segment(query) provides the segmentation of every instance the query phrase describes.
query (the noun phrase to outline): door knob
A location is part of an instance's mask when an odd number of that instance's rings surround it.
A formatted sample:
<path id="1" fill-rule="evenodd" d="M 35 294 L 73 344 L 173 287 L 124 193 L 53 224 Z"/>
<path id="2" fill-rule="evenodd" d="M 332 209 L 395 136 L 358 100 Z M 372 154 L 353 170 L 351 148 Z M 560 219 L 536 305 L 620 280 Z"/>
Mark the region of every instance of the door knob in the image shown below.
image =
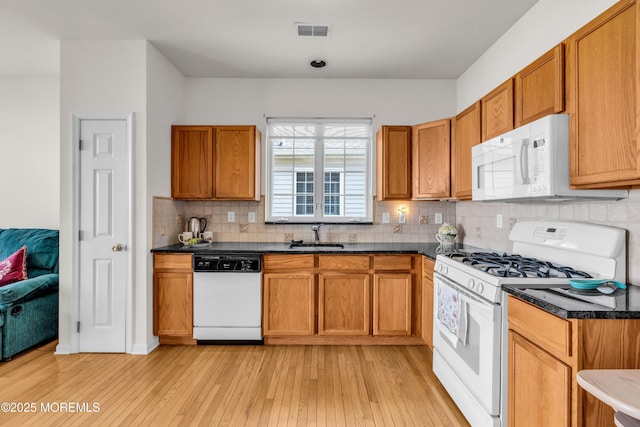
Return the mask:
<path id="1" fill-rule="evenodd" d="M 112 251 L 117 252 L 122 251 L 123 249 L 123 245 L 121 244 L 117 244 L 112 247 Z"/>

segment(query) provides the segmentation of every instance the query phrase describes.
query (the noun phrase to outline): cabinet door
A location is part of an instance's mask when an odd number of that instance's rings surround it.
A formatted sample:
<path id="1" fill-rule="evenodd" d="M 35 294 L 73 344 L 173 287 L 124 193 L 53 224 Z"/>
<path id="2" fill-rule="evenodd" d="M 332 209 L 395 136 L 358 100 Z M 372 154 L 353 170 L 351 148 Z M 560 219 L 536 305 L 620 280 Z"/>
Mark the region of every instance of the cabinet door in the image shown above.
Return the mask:
<path id="1" fill-rule="evenodd" d="M 314 300 L 314 275 L 307 273 L 300 274 L 286 273 L 264 273 L 263 278 L 263 335 L 268 336 L 306 336 L 314 334 L 315 305 Z"/>
<path id="2" fill-rule="evenodd" d="M 547 52 L 516 75 L 514 91 L 515 99 L 515 128 L 544 116 L 564 111 L 564 44 L 562 43 Z"/>
<path id="3" fill-rule="evenodd" d="M 260 172 L 260 132 L 253 126 L 216 126 L 215 131 L 215 150 L 214 154 L 215 164 L 215 198 L 219 199 L 260 200 L 259 180 Z"/>
<path id="4" fill-rule="evenodd" d="M 211 127 L 201 126 L 172 126 L 171 169 L 172 197 L 178 199 L 211 199 L 213 195 L 213 131 Z"/>
<path id="5" fill-rule="evenodd" d="M 567 81 L 568 85 L 567 110 L 571 113 L 570 184 L 585 187 L 609 187 L 640 183 L 640 174 L 637 99 L 639 77 L 637 32 L 638 12 L 635 1 L 621 1 L 572 35 L 567 42 Z"/>
<path id="6" fill-rule="evenodd" d="M 417 125 L 413 127 L 412 149 L 413 189 L 413 199 L 446 198 L 450 196 L 450 169 L 451 161 L 450 150 L 451 146 L 450 129 L 450 120 L 446 119 L 434 122 Z"/>
<path id="7" fill-rule="evenodd" d="M 433 282 L 434 262 L 430 259 L 423 259 L 422 276 L 422 335 L 423 339 L 431 349 L 433 347 L 433 327 L 434 305 L 434 286 Z"/>
<path id="8" fill-rule="evenodd" d="M 498 87 L 481 99 L 482 126 L 482 142 L 500 135 L 513 129 L 514 122 L 513 101 L 514 103 L 513 92 L 513 79 L 510 79 Z"/>
<path id="9" fill-rule="evenodd" d="M 508 410 L 509 426 L 515 427 L 524 426 L 567 426 L 571 425 L 571 368 L 514 332 L 509 330 L 508 341 L 509 349 L 508 384 Z"/>
<path id="10" fill-rule="evenodd" d="M 481 107 L 480 100 L 456 116 L 453 125 L 452 164 L 451 169 L 452 191 L 452 197 L 462 200 L 471 199 L 472 195 L 472 147 L 481 142 Z"/>
<path id="11" fill-rule="evenodd" d="M 193 333 L 193 284 L 192 273 L 178 272 L 155 272 L 154 277 L 154 334 L 161 336 L 183 336 L 192 337 Z"/>
<path id="12" fill-rule="evenodd" d="M 346 273 L 327 274 L 319 274 L 318 331 L 319 335 L 342 335 L 357 336 L 370 334 L 370 320 L 371 316 L 370 305 L 370 274 Z"/>
<path id="13" fill-rule="evenodd" d="M 408 273 L 378 273 L 374 275 L 373 300 L 373 335 L 411 335 L 411 314 L 412 286 L 412 274 Z"/>
<path id="14" fill-rule="evenodd" d="M 380 200 L 407 200 L 411 198 L 411 126 L 382 126 L 381 130 L 377 134 L 377 175 L 376 177 L 377 189 L 376 199 Z"/>

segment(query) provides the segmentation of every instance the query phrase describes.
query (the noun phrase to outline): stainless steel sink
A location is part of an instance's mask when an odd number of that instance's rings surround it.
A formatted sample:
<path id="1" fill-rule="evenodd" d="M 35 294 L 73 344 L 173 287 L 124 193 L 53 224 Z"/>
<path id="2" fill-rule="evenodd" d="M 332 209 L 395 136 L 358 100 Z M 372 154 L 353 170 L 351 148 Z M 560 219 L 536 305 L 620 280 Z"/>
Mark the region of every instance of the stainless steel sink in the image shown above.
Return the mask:
<path id="1" fill-rule="evenodd" d="M 289 249 L 304 248 L 337 248 L 344 249 L 344 245 L 339 243 L 304 243 L 292 242 L 289 247 Z"/>

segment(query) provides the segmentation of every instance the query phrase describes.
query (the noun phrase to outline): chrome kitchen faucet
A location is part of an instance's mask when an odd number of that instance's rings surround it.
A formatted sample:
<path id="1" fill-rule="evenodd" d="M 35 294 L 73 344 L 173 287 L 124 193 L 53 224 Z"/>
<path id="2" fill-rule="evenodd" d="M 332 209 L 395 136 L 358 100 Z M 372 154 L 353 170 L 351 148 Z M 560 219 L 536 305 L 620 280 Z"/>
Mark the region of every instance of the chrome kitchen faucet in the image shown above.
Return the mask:
<path id="1" fill-rule="evenodd" d="M 313 224 L 311 228 L 314 233 L 314 244 L 316 244 L 316 245 L 320 243 L 319 232 L 319 230 L 322 224 Z"/>

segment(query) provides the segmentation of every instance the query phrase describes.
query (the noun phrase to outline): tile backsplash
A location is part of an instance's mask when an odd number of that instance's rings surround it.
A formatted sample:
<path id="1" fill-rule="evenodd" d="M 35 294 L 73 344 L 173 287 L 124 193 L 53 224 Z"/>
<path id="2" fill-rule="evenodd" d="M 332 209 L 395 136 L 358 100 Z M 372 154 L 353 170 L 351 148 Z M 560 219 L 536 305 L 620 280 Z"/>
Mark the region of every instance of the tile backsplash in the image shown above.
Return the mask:
<path id="1" fill-rule="evenodd" d="M 214 241 L 235 242 L 287 242 L 293 239 L 314 240 L 310 224 L 264 224 L 264 197 L 260 202 L 246 201 L 178 201 L 163 197 L 155 197 L 153 205 L 153 246 L 157 247 L 177 243 L 177 235 L 186 228 L 186 219 L 194 216 L 207 218 L 207 230 L 214 231 Z M 320 230 L 320 239 L 324 242 L 420 242 L 435 241 L 435 235 L 440 224 L 435 223 L 437 213 L 442 214 L 442 222 L 454 223 L 456 218 L 456 204 L 452 202 L 429 201 L 385 202 L 374 201 L 374 225 L 346 225 L 324 224 Z M 407 208 L 406 224 L 398 224 L 398 209 L 401 205 Z M 390 223 L 382 223 L 383 213 L 389 213 Z M 256 222 L 249 222 L 249 213 L 254 213 Z M 233 212 L 234 222 L 229 222 L 229 212 Z"/>
<path id="2" fill-rule="evenodd" d="M 471 245 L 499 251 L 510 251 L 511 243 L 508 238 L 511 226 L 518 221 L 555 219 L 586 222 L 615 226 L 628 230 L 628 281 L 640 286 L 640 190 L 631 190 L 629 198 L 617 201 L 598 201 L 562 203 L 517 204 L 513 203 L 415 201 L 407 202 L 374 202 L 374 225 L 324 225 L 320 230 L 320 239 L 325 242 L 433 242 L 439 225 L 435 223 L 436 213 L 442 213 L 443 222 L 456 223 L 460 234 L 458 240 Z M 185 230 L 186 219 L 193 216 L 206 217 L 208 224 L 206 229 L 214 232 L 214 240 L 229 242 L 287 242 L 293 239 L 314 240 L 310 225 L 280 224 L 264 224 L 264 198 L 260 202 L 238 201 L 178 201 L 163 197 L 155 197 L 153 205 L 153 246 L 158 247 L 178 243 L 177 234 Z M 406 224 L 398 224 L 397 208 L 405 205 L 408 210 Z M 389 213 L 390 222 L 382 224 L 383 213 Z M 502 215 L 502 229 L 496 226 L 497 215 Z M 234 212 L 235 222 L 228 222 L 228 212 Z M 250 212 L 255 212 L 255 223 L 248 222 Z"/>
<path id="3" fill-rule="evenodd" d="M 474 202 L 468 201 L 456 203 L 456 222 L 464 242 L 468 244 L 500 251 L 511 251 L 511 243 L 508 238 L 511 227 L 516 221 L 533 220 L 546 220 L 550 219 L 585 222 L 608 225 L 628 230 L 627 262 L 628 266 L 628 282 L 640 285 L 640 190 L 632 190 L 628 199 L 624 199 L 616 201 L 602 201 L 526 204 L 488 202 Z M 497 215 L 502 215 L 502 228 L 497 227 Z"/>

